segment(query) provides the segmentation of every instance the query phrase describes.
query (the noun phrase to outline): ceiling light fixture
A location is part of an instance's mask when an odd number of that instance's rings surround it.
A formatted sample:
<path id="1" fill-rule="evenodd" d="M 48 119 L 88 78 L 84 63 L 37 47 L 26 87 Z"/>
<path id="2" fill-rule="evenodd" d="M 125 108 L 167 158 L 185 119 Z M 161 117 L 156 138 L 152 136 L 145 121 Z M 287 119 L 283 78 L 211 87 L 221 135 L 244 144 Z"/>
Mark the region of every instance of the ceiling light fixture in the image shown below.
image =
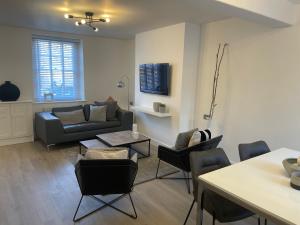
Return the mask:
<path id="1" fill-rule="evenodd" d="M 96 32 L 98 32 L 99 29 L 92 24 L 99 22 L 108 23 L 110 22 L 110 18 L 102 18 L 96 19 L 98 18 L 93 18 L 94 13 L 90 12 L 86 12 L 85 15 L 85 17 L 79 17 L 68 14 L 66 14 L 65 13 L 64 18 L 69 19 L 78 19 L 75 21 L 75 25 L 78 26 L 82 25 L 86 25 L 90 27 Z"/>

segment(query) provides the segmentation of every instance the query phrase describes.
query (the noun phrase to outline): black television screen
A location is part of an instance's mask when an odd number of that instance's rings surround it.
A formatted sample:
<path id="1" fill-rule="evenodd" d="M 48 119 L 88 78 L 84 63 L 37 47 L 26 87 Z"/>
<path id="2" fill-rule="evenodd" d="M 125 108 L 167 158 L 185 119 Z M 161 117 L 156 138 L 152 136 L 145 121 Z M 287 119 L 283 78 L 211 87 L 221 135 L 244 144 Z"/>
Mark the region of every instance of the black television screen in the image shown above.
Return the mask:
<path id="1" fill-rule="evenodd" d="M 167 63 L 161 63 L 157 64 L 141 64 L 139 67 L 140 87 L 140 91 L 145 93 L 149 93 L 163 95 L 169 95 L 170 89 L 170 65 Z"/>

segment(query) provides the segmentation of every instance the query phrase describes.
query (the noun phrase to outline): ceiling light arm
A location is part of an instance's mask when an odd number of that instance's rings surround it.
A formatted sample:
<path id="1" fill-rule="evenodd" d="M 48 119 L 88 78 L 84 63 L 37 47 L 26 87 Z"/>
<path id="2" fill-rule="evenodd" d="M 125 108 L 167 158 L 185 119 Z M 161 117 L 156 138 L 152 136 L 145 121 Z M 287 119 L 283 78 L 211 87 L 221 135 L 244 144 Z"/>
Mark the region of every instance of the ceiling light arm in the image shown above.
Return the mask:
<path id="1" fill-rule="evenodd" d="M 65 14 L 64 17 L 67 19 L 77 19 L 81 21 L 76 21 L 75 24 L 76 26 L 85 25 L 85 24 L 90 27 L 96 32 L 99 31 L 97 30 L 99 29 L 91 24 L 101 22 L 106 23 L 110 22 L 110 18 L 104 18 L 94 19 L 93 17 L 94 13 L 90 12 L 86 12 L 85 15 L 85 17 L 74 16 L 69 14 Z"/>

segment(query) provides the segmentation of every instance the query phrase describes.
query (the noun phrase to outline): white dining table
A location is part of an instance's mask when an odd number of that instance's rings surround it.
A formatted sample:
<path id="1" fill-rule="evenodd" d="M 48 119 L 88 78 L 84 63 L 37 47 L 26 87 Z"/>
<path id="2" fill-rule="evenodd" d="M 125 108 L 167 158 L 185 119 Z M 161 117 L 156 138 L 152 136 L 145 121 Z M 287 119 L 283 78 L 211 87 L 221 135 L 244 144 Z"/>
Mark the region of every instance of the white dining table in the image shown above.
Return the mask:
<path id="1" fill-rule="evenodd" d="M 290 179 L 282 165 L 282 161 L 287 158 L 296 158 L 300 157 L 300 151 L 293 150 L 286 148 L 282 148 L 266 154 L 238 163 L 232 165 L 212 172 L 199 176 L 199 188 L 205 187 L 242 206 L 261 216 L 270 220 L 276 224 L 283 225 L 300 224 L 300 191 L 293 189 L 290 185 Z M 199 223 L 199 212 L 200 208 L 198 203 L 197 225 Z M 200 203 L 201 194 L 198 200 Z"/>

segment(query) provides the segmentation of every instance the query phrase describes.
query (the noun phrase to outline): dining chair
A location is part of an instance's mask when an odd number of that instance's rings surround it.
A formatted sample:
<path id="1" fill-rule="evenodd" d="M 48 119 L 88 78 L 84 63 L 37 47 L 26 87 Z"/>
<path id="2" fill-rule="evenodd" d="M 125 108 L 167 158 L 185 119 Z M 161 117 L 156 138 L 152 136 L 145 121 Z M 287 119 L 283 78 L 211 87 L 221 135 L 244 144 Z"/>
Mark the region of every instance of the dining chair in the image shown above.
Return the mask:
<path id="1" fill-rule="evenodd" d="M 200 214 L 200 224 L 202 225 L 203 221 L 203 214 L 204 208 L 213 218 L 213 225 L 215 225 L 215 221 L 217 220 L 221 223 L 232 222 L 241 220 L 254 215 L 254 213 L 236 204 L 225 198 L 210 190 L 206 189 L 199 184 L 198 176 L 219 169 L 226 167 L 231 165 L 230 162 L 222 148 L 217 148 L 206 151 L 198 152 L 192 152 L 190 155 L 190 161 L 192 177 L 193 185 L 193 191 L 194 199 L 189 210 L 183 225 L 187 223 L 190 214 L 194 205 L 198 200 L 198 195 L 201 195 L 201 202 L 199 202 L 201 211 Z M 258 217 L 258 225 L 260 225 L 260 220 Z"/>
<path id="2" fill-rule="evenodd" d="M 249 143 L 239 144 L 239 147 L 238 145 L 240 160 L 242 161 L 270 152 L 270 150 L 268 146 L 265 141 L 260 140 L 252 143 Z"/>

